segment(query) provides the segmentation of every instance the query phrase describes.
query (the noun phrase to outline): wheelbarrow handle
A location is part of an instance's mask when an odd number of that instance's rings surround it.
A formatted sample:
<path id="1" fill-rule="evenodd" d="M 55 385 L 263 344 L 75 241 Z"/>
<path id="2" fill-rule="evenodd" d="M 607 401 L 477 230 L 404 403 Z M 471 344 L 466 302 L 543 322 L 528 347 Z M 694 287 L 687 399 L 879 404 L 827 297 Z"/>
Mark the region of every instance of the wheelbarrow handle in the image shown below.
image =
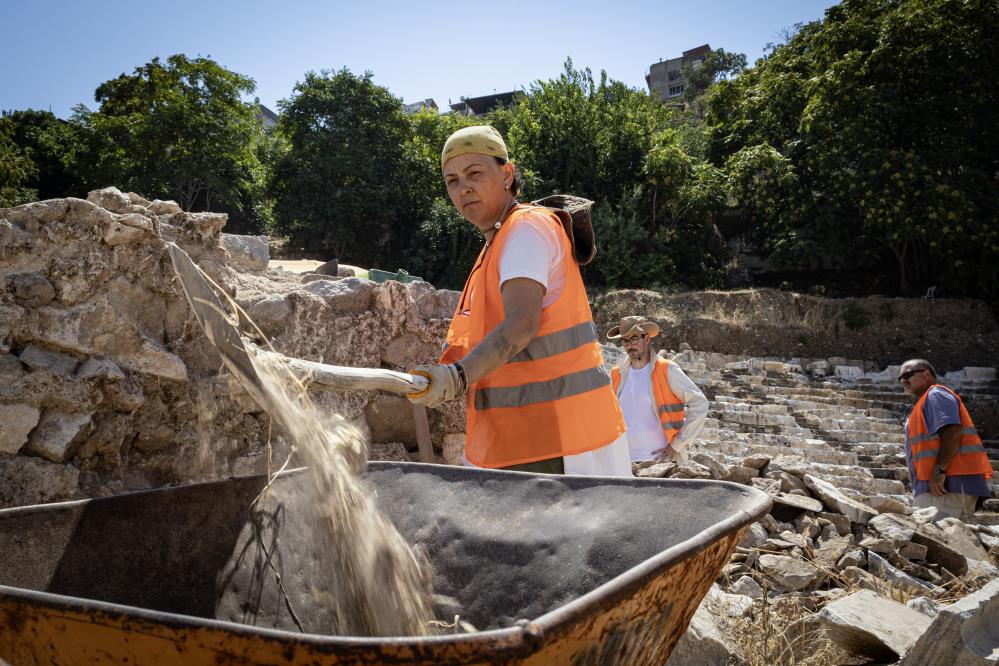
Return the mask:
<path id="1" fill-rule="evenodd" d="M 362 368 L 330 365 L 288 357 L 281 357 L 295 375 L 315 389 L 324 390 L 381 390 L 399 394 L 418 392 L 426 388 L 428 381 L 425 377 L 386 369 Z M 257 351 L 258 356 L 282 356 L 273 352 Z"/>

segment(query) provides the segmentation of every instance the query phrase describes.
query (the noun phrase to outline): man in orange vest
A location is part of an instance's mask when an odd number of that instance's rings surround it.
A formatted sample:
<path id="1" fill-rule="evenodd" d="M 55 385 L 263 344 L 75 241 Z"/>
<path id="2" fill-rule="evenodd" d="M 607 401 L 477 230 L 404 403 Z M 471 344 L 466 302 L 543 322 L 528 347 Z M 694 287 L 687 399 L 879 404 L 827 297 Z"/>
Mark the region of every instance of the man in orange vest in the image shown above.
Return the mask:
<path id="1" fill-rule="evenodd" d="M 701 390 L 690 380 L 676 363 L 660 357 L 654 352 L 651 340 L 659 334 L 659 326 L 641 316 L 628 316 L 621 319 L 619 324 L 608 331 L 608 339 L 621 341 L 627 355 L 612 371 L 612 382 L 626 421 L 631 462 L 654 460 L 684 462 L 687 458 L 687 448 L 704 424 L 708 409 L 708 402 Z"/>
<path id="2" fill-rule="evenodd" d="M 500 133 L 490 126 L 473 126 L 456 131 L 443 146 L 441 166 L 448 193 L 457 210 L 481 232 L 486 242 L 468 277 L 446 337 L 446 348 L 437 365 L 417 367 L 415 372 L 431 379 L 428 389 L 408 396 L 412 402 L 433 406 L 466 395 L 466 462 L 472 466 L 550 473 L 573 473 L 630 476 L 623 420 L 603 360 L 578 264 L 593 257 L 592 229 L 574 237 L 573 226 L 550 209 L 517 202 L 520 183 Z"/>
<path id="3" fill-rule="evenodd" d="M 938 517 L 955 517 L 963 520 L 973 514 L 979 497 L 991 496 L 988 480 L 994 473 L 982 443 L 968 412 L 958 394 L 937 382 L 937 375 L 931 364 L 923 359 L 913 359 L 905 362 L 900 369 L 899 379 L 906 393 L 918 399 L 905 421 L 906 457 L 916 507 L 934 506 L 939 509 Z"/>

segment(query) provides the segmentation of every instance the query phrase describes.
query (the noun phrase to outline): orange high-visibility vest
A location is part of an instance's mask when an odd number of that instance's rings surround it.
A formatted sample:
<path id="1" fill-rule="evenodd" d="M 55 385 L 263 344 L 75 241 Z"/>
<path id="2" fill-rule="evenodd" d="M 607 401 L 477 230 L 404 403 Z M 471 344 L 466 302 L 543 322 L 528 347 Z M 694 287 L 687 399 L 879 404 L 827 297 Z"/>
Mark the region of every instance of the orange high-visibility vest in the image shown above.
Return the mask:
<path id="1" fill-rule="evenodd" d="M 928 433 L 923 408 L 930 391 L 934 388 L 940 388 L 949 392 L 957 399 L 961 421 L 961 435 L 957 451 L 950 463 L 944 471 L 948 475 L 970 475 L 981 474 L 987 479 L 991 478 L 993 471 L 981 440 L 967 410 L 958 394 L 945 386 L 935 384 L 923 394 L 917 402 L 908 419 L 907 441 L 918 480 L 929 481 L 932 475 L 932 469 L 936 462 L 940 447 L 940 438 L 938 433 Z"/>
<path id="2" fill-rule="evenodd" d="M 652 391 L 658 416 L 668 443 L 672 443 L 679 433 L 683 425 L 685 417 L 685 403 L 674 394 L 669 386 L 668 377 L 671 361 L 656 356 L 651 374 Z M 622 374 L 619 367 L 614 367 L 611 374 L 613 388 L 615 395 L 620 395 Z"/>
<path id="3" fill-rule="evenodd" d="M 540 325 L 535 337 L 518 355 L 470 386 L 466 396 L 466 459 L 479 467 L 496 468 L 583 453 L 608 445 L 625 431 L 623 417 L 612 390 L 610 378 L 605 369 L 585 289 L 567 236 L 558 218 L 547 208 L 519 205 L 513 207 L 490 243 L 484 247 L 469 276 L 447 334 L 445 350 L 439 362 L 452 363 L 462 358 L 505 318 L 499 279 L 499 259 L 510 232 L 528 216 L 552 225 L 559 231 L 566 276 L 564 290 L 557 300 L 542 309 Z"/>

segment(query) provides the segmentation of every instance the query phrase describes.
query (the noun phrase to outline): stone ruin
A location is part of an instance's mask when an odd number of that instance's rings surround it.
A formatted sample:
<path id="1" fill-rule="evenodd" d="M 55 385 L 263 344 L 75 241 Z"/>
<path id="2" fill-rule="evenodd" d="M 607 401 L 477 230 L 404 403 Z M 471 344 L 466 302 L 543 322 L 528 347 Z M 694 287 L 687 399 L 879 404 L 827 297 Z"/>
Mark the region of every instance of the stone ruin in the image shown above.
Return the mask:
<path id="1" fill-rule="evenodd" d="M 326 363 L 402 370 L 436 357 L 458 294 L 422 282 L 377 284 L 357 277 L 267 270 L 267 238 L 224 235 L 225 214 L 184 212 L 174 202 L 152 201 L 108 187 L 82 199 L 55 199 L 0 211 L 0 507 L 104 495 L 186 482 L 263 473 L 270 441 L 275 469 L 289 450 L 268 419 L 230 380 L 197 324 L 174 276 L 164 243 L 176 242 L 243 308 L 282 354 Z M 806 658 L 820 637 L 850 658 L 914 664 L 999 664 L 999 500 L 990 500 L 974 526 L 912 509 L 899 419 L 909 405 L 894 380 L 898 369 L 845 358 L 759 358 L 682 349 L 669 353 L 710 398 L 709 418 L 687 464 L 644 464 L 637 476 L 718 479 L 755 486 L 773 496 L 772 513 L 751 528 L 693 619 L 670 663 L 744 663 L 753 659 L 733 637 L 758 623 L 767 606 L 790 600 L 805 612 L 778 637 Z M 373 459 L 415 460 L 416 435 L 409 403 L 400 397 L 360 392 L 313 394 L 320 408 L 341 413 L 370 432 Z M 993 431 L 999 388 L 993 368 L 967 367 L 944 377 L 966 398 L 998 468 L 999 444 Z M 437 462 L 459 463 L 464 441 L 463 405 L 454 402 L 429 414 Z"/>
<path id="2" fill-rule="evenodd" d="M 280 353 L 330 364 L 403 369 L 435 358 L 458 296 L 423 282 L 377 284 L 361 278 L 267 271 L 267 245 L 259 238 L 222 234 L 226 214 L 184 212 L 172 201 L 152 201 L 111 188 L 90 193 L 87 200 L 73 198 L 49 200 L 0 211 L 0 507 L 105 495 L 185 482 L 261 473 L 266 470 L 266 443 L 271 440 L 275 467 L 288 453 L 280 433 L 271 433 L 268 418 L 230 381 L 185 300 L 164 248 L 175 241 L 247 312 Z M 411 409 L 406 399 L 369 392 L 314 394 L 319 408 L 338 412 L 370 431 L 373 458 L 405 459 L 417 445 Z M 429 416 L 436 449 L 453 462 L 456 452 L 447 448 L 464 430 L 463 406 L 454 404 Z"/>

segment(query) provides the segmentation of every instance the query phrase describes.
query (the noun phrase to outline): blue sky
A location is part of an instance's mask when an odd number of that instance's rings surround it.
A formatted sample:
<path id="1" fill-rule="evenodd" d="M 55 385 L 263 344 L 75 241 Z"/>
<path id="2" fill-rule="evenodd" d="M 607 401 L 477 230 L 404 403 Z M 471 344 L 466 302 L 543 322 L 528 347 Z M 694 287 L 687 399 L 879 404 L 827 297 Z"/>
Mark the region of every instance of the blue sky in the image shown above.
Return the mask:
<path id="1" fill-rule="evenodd" d="M 833 0 L 700 0 L 644 2 L 433 2 L 344 2 L 243 0 L 239 2 L 114 0 L 0 0 L 0 109 L 49 109 L 64 118 L 81 101 L 94 109 L 93 92 L 100 83 L 133 70 L 157 56 L 164 58 L 174 53 L 209 56 L 222 65 L 254 79 L 261 102 L 274 109 L 308 70 L 347 68 L 356 73 L 372 70 L 375 81 L 408 103 L 432 96 L 442 108 L 463 95 L 471 97 L 528 86 L 535 80 L 556 77 L 568 56 L 577 66 L 606 71 L 610 77 L 643 89 L 647 65 L 703 43 L 748 55 L 751 64 L 780 31 L 798 22 L 820 19 Z"/>

